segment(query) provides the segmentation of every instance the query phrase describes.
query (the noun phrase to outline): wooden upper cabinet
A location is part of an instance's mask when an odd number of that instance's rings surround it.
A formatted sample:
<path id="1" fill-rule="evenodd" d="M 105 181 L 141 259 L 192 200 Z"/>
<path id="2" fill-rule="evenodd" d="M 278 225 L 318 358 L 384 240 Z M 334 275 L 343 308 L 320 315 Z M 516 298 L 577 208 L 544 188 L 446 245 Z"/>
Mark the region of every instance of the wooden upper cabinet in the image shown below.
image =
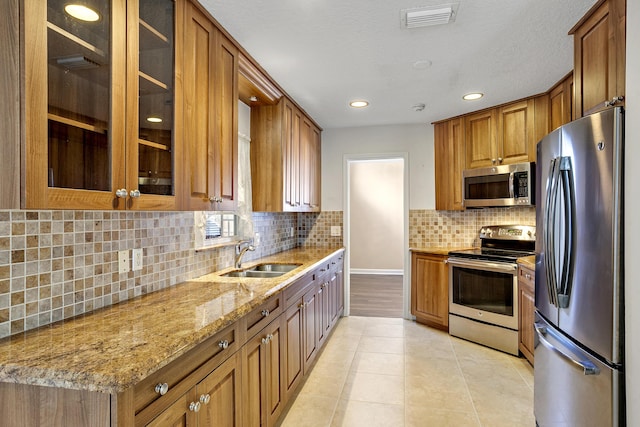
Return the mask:
<path id="1" fill-rule="evenodd" d="M 497 136 L 497 165 L 504 164 L 510 164 L 535 160 L 535 103 L 534 99 L 528 99 L 499 107 L 497 113 L 497 123 L 498 127 Z"/>
<path id="2" fill-rule="evenodd" d="M 181 192 L 182 138 L 174 129 L 183 129 L 181 87 L 182 63 L 178 56 L 176 40 L 182 40 L 182 25 L 175 25 L 182 22 L 183 3 L 172 0 L 153 1 L 149 0 L 127 1 L 127 50 L 127 151 L 126 155 L 127 171 L 127 188 L 133 191 L 128 208 L 154 210 L 163 209 L 176 210 L 180 204 L 177 195 Z"/>
<path id="3" fill-rule="evenodd" d="M 185 143 L 184 180 L 186 188 L 184 205 L 187 210 L 226 210 L 235 208 L 237 187 L 236 183 L 237 169 L 237 102 L 238 98 L 237 79 L 237 50 L 219 31 L 208 17 L 195 5 L 189 3 L 187 7 L 184 34 L 184 83 Z"/>
<path id="4" fill-rule="evenodd" d="M 549 131 L 556 129 L 572 120 L 573 102 L 573 73 L 571 73 L 555 85 L 549 92 Z"/>
<path id="5" fill-rule="evenodd" d="M 126 198 L 116 198 L 116 189 L 125 188 L 125 167 L 126 61 L 126 6 L 124 1 L 104 2 L 96 11 L 102 18 L 97 26 L 78 20 L 65 12 L 63 1 L 50 0 L 46 2 L 25 2 L 23 10 L 25 62 L 25 130 L 26 147 L 25 194 L 20 206 L 26 208 L 110 209 L 124 209 Z"/>
<path id="6" fill-rule="evenodd" d="M 25 189 L 19 205 L 24 208 L 84 209 L 176 209 L 175 156 L 180 156 L 180 143 L 173 130 L 181 114 L 175 114 L 181 90 L 175 83 L 181 65 L 176 53 L 175 40 L 178 35 L 176 21 L 181 12 L 182 2 L 163 0 L 164 6 L 145 0 L 117 0 L 101 2 L 95 10 L 99 16 L 97 23 L 83 21 L 66 12 L 64 0 L 50 0 L 46 2 L 26 2 L 22 11 L 24 26 L 24 94 L 25 118 L 24 127 L 26 160 L 24 164 Z"/>
<path id="7" fill-rule="evenodd" d="M 574 119 L 606 107 L 605 103 L 616 98 L 625 97 L 625 74 L 626 60 L 625 56 L 626 42 L 626 0 L 600 0 L 569 33 L 574 36 L 574 71 L 575 93 Z M 624 105 L 624 100 L 615 103 L 615 105 Z"/>
<path id="8" fill-rule="evenodd" d="M 435 174 L 436 196 L 436 210 L 463 210 L 462 185 L 462 172 L 465 162 L 464 156 L 465 152 L 464 145 L 463 118 L 458 118 L 434 124 Z"/>
<path id="9" fill-rule="evenodd" d="M 464 116 L 465 137 L 466 151 L 466 168 L 473 168 L 486 167 L 498 164 L 498 154 L 496 144 L 496 125 L 497 117 L 495 108 L 470 114 Z"/>
<path id="10" fill-rule="evenodd" d="M 283 97 L 277 105 L 255 106 L 251 108 L 251 158 L 253 211 L 274 212 L 318 212 L 320 208 L 320 168 L 321 130 L 290 100 Z"/>

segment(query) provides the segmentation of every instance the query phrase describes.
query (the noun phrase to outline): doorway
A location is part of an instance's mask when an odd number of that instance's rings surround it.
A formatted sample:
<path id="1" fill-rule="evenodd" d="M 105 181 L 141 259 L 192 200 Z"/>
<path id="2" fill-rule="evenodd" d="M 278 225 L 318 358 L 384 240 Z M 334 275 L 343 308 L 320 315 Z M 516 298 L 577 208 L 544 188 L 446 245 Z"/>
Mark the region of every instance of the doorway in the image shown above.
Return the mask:
<path id="1" fill-rule="evenodd" d="M 345 243 L 347 248 L 346 289 L 347 314 L 362 316 L 395 317 L 408 317 L 409 299 L 408 282 L 406 273 L 408 260 L 408 173 L 406 153 L 374 155 L 345 155 L 345 198 L 344 205 Z"/>

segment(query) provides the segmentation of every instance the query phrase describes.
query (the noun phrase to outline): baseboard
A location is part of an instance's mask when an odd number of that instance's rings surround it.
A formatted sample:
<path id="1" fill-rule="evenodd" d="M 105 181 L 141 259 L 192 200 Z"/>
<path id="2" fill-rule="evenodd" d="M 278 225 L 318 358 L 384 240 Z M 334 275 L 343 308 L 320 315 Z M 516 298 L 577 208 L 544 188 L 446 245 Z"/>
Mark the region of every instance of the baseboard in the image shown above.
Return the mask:
<path id="1" fill-rule="evenodd" d="M 350 268 L 350 274 L 365 275 L 402 275 L 404 274 L 403 270 L 399 269 L 364 269 Z"/>

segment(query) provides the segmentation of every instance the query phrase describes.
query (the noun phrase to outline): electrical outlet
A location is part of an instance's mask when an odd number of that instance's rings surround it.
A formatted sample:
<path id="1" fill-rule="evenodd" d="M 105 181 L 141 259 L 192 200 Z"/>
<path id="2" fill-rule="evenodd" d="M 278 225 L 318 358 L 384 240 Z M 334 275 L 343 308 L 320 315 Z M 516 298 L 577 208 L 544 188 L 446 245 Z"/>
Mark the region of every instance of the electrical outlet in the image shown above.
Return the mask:
<path id="1" fill-rule="evenodd" d="M 118 265 L 119 273 L 127 273 L 130 271 L 129 262 L 129 251 L 125 250 L 121 251 L 118 251 Z"/>
<path id="2" fill-rule="evenodd" d="M 331 230 L 330 231 L 332 236 L 334 237 L 341 236 L 341 227 L 339 226 L 331 226 Z"/>
<path id="3" fill-rule="evenodd" d="M 254 240 L 253 245 L 255 246 L 259 246 L 260 244 L 261 238 L 260 233 L 256 232 L 254 235 Z"/>
<path id="4" fill-rule="evenodd" d="M 295 233 L 295 231 L 294 227 L 291 227 L 290 230 L 290 237 L 294 237 Z"/>
<path id="5" fill-rule="evenodd" d="M 132 270 L 135 271 L 141 270 L 143 267 L 143 250 L 142 248 L 132 249 Z"/>

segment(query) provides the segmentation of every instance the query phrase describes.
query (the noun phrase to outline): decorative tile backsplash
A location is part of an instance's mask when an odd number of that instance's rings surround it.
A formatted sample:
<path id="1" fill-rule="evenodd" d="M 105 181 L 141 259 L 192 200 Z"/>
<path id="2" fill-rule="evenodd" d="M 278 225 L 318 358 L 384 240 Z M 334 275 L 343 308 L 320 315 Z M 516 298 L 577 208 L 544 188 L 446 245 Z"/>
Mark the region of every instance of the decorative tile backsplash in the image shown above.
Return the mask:
<path id="1" fill-rule="evenodd" d="M 438 247 L 459 247 L 480 246 L 478 236 L 480 228 L 487 225 L 506 225 L 510 224 L 525 225 L 535 225 L 535 207 L 514 207 L 512 208 L 473 209 L 461 211 L 410 210 L 409 215 L 409 246 L 413 248 Z"/>
<path id="2" fill-rule="evenodd" d="M 170 286 L 232 265 L 235 255 L 233 245 L 195 252 L 193 235 L 194 217 L 192 212 L 39 211 L 0 210 L 0 338 L 81 314 Z M 535 210 L 531 208 L 510 208 L 450 212 L 426 210 L 412 210 L 409 215 L 410 247 L 437 247 L 477 245 L 478 229 L 484 225 L 513 223 L 535 225 Z M 247 252 L 245 259 L 252 260 L 298 246 L 337 246 L 343 244 L 343 236 L 331 236 L 330 226 L 339 226 L 343 232 L 343 211 L 327 211 L 319 213 L 253 213 L 254 231 L 260 233 L 261 241 L 255 252 Z M 117 251 L 143 248 L 143 270 L 118 274 Z"/>

